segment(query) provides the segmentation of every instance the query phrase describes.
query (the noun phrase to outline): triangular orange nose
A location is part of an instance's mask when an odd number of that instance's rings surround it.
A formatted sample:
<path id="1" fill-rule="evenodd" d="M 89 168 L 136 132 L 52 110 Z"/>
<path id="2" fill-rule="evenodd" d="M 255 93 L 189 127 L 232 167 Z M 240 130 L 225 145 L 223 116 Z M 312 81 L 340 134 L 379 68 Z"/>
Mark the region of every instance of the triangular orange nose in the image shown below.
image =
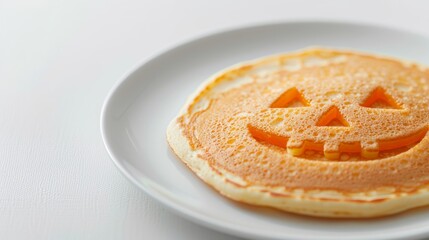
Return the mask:
<path id="1" fill-rule="evenodd" d="M 333 106 L 326 112 L 322 115 L 316 124 L 316 126 L 331 126 L 348 127 L 349 125 L 349 123 L 345 120 L 343 116 L 339 110 L 336 106 Z"/>

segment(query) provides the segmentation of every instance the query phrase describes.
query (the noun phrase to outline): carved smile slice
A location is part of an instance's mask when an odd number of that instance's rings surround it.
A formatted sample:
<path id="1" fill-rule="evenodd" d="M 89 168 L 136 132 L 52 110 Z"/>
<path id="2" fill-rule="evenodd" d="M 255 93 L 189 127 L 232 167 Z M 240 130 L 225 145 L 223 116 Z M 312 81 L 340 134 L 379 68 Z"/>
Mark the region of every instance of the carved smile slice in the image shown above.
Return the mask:
<path id="1" fill-rule="evenodd" d="M 299 156 L 306 150 L 310 150 L 323 152 L 326 159 L 333 160 L 338 159 L 341 153 L 360 153 L 363 158 L 369 159 L 373 159 L 378 157 L 380 151 L 394 150 L 418 143 L 425 137 L 428 130 L 427 126 L 418 131 L 408 135 L 392 139 L 379 140 L 363 142 L 341 143 L 336 143 L 327 141 L 325 142 L 316 142 L 309 140 L 299 140 L 284 136 L 280 136 L 272 133 L 266 132 L 249 124 L 248 129 L 251 135 L 258 141 L 265 142 L 279 147 L 286 148 L 288 153 L 294 156 Z"/>

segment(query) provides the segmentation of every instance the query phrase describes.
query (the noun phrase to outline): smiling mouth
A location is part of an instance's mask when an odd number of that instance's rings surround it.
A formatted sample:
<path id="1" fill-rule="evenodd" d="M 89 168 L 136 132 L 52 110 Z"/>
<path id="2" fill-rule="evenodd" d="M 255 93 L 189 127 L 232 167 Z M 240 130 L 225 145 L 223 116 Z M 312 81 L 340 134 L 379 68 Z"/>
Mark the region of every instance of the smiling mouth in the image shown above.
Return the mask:
<path id="1" fill-rule="evenodd" d="M 317 142 L 310 140 L 299 140 L 292 138 L 278 135 L 264 131 L 249 124 L 248 129 L 253 138 L 258 141 L 263 142 L 283 148 L 286 148 L 288 153 L 293 156 L 300 156 L 307 150 L 323 152 L 326 159 L 331 160 L 336 160 L 340 158 L 341 153 L 355 153 L 359 154 L 366 159 L 375 159 L 379 156 L 379 152 L 399 149 L 417 144 L 425 137 L 428 131 L 428 127 L 424 127 L 418 131 L 408 135 L 392 139 L 378 140 L 362 142 L 356 142 L 336 143 L 327 141 L 323 142 Z"/>

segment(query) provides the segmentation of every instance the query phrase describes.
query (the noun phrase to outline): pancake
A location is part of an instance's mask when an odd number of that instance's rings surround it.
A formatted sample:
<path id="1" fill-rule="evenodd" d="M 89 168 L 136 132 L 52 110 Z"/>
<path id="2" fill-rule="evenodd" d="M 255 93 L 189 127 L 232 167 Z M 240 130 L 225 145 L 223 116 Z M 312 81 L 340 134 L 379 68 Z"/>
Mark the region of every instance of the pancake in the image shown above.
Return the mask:
<path id="1" fill-rule="evenodd" d="M 196 175 L 223 195 L 234 200 L 254 205 L 271 207 L 290 212 L 307 215 L 342 218 L 364 218 L 388 215 L 429 204 L 429 136 L 428 132 L 429 114 L 429 69 L 420 65 L 396 59 L 349 51 L 313 48 L 296 52 L 267 57 L 239 64 L 222 71 L 209 79 L 194 93 L 177 117 L 171 122 L 167 130 L 167 139 L 174 152 Z"/>

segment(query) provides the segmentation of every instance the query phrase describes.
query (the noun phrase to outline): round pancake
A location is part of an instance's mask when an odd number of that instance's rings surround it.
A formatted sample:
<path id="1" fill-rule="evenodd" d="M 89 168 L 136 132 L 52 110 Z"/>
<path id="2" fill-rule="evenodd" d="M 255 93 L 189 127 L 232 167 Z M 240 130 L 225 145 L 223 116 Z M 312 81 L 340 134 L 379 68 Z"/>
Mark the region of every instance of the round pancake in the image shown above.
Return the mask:
<path id="1" fill-rule="evenodd" d="M 428 132 L 429 114 L 429 70 L 419 65 L 399 60 L 356 52 L 324 49 L 308 49 L 298 52 L 268 57 L 240 64 L 223 71 L 211 78 L 191 97 L 178 116 L 170 124 L 167 131 L 168 142 L 178 157 L 203 180 L 228 198 L 249 204 L 272 207 L 291 212 L 308 215 L 330 217 L 373 217 L 397 213 L 412 208 L 429 204 L 429 136 Z"/>

